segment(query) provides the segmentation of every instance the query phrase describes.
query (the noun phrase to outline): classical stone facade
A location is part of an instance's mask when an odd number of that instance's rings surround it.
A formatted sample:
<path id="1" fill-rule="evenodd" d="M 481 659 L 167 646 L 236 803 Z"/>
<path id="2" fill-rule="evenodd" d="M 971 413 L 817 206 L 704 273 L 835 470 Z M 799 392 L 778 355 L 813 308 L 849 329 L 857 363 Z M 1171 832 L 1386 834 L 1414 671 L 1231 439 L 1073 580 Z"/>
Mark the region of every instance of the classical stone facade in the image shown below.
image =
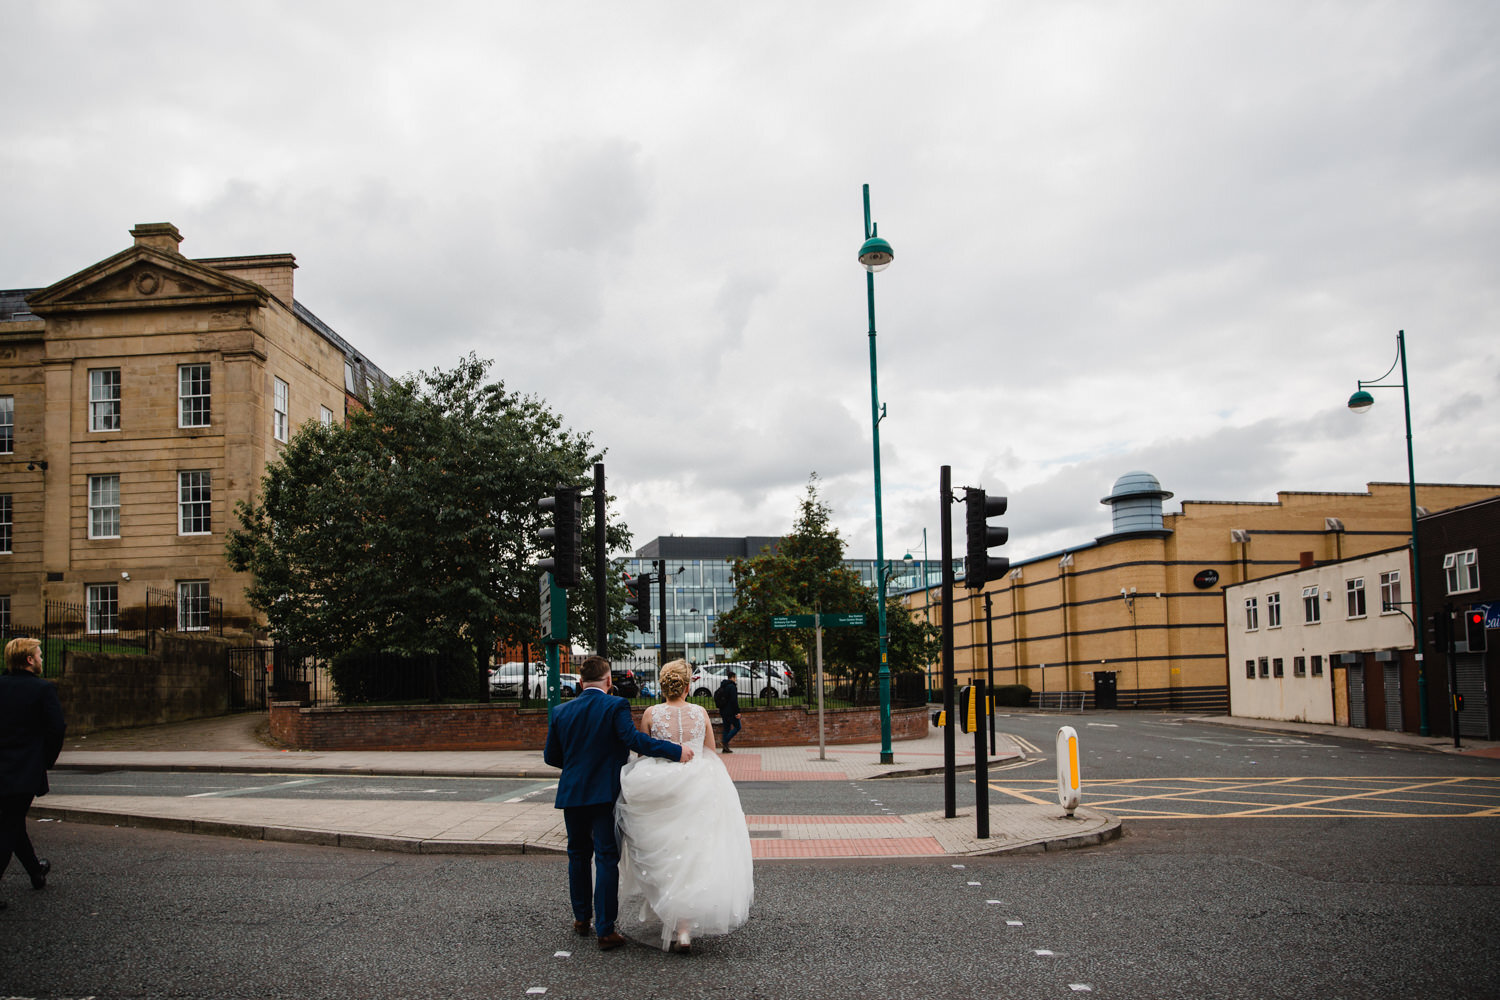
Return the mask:
<path id="1" fill-rule="evenodd" d="M 294 298 L 292 254 L 192 260 L 179 253 L 181 235 L 173 225 L 159 222 L 131 229 L 134 245 L 46 288 L 0 291 L 0 415 L 10 418 L 9 449 L 0 447 L 0 514 L 8 515 L 9 546 L 0 545 L 0 595 L 14 624 L 39 625 L 47 600 L 88 607 L 90 629 L 126 619 L 147 600 L 147 588 L 179 596 L 179 614 L 219 598 L 229 627 L 248 628 L 255 619 L 243 596 L 246 580 L 226 566 L 223 541 L 237 502 L 253 498 L 264 470 L 299 426 L 309 420 L 340 421 L 388 377 Z"/>
<path id="2" fill-rule="evenodd" d="M 1281 492 L 1275 502 L 1183 502 L 1181 513 L 1162 515 L 1161 502 L 1171 497 L 1148 473 L 1127 473 L 1103 502 L 1112 506 L 1115 530 L 1090 542 L 1014 564 L 1009 574 L 980 591 L 954 589 L 955 665 L 959 684 L 984 674 L 992 657 L 996 684 L 1023 683 L 1036 692 L 1083 694 L 1090 707 L 1113 696 L 1118 706 L 1193 711 L 1226 711 L 1229 703 L 1223 587 L 1310 565 L 1373 553 L 1409 542 L 1410 512 L 1407 483 L 1373 483 L 1365 493 Z M 1418 484 L 1417 503 L 1435 512 L 1500 494 L 1500 486 Z M 904 598 L 908 612 L 942 623 L 938 588 L 925 595 L 918 589 Z"/>

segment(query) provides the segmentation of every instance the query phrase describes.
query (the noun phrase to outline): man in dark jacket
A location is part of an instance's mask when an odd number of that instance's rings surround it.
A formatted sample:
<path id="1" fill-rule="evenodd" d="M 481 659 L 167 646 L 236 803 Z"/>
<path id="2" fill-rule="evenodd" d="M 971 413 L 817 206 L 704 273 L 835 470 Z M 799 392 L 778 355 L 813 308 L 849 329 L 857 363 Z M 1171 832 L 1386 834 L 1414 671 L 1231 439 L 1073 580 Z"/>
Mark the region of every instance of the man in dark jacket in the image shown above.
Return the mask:
<path id="1" fill-rule="evenodd" d="M 66 724 L 54 684 L 41 678 L 42 662 L 41 643 L 31 638 L 15 638 L 5 645 L 4 655 L 7 672 L 0 676 L 0 876 L 4 872 L 13 853 L 27 871 L 34 889 L 43 889 L 51 862 L 37 858 L 26 830 L 26 817 L 34 797 L 48 794 L 47 770 L 54 765 L 61 750 Z"/>
<path id="2" fill-rule="evenodd" d="M 733 671 L 727 671 L 724 680 L 715 693 L 714 700 L 721 716 L 722 726 L 721 748 L 723 753 L 731 753 L 729 742 L 742 729 L 736 679 Z"/>

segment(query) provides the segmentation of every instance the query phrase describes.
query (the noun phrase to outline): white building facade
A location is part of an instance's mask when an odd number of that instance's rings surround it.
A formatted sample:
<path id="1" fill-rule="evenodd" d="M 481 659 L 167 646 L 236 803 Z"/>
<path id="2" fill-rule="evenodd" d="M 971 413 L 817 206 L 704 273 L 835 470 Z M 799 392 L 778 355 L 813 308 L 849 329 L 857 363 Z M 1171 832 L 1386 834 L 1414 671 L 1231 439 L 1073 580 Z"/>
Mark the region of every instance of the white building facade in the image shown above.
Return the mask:
<path id="1" fill-rule="evenodd" d="M 1410 682 L 1414 631 L 1411 619 L 1411 569 L 1409 548 L 1403 547 L 1349 559 L 1321 564 L 1224 588 L 1231 715 L 1251 718 L 1401 729 L 1403 699 L 1415 700 L 1416 691 L 1405 691 Z"/>

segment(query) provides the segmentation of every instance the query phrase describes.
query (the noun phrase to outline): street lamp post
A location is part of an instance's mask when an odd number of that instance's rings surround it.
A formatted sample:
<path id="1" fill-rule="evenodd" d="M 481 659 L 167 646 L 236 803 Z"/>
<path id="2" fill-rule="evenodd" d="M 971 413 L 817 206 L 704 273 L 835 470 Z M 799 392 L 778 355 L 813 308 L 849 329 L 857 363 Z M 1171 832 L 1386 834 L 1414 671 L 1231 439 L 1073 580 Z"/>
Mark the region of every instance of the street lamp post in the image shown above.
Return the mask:
<path id="1" fill-rule="evenodd" d="M 1397 359 L 1385 374 L 1375 380 L 1358 380 L 1356 392 L 1348 400 L 1348 407 L 1356 413 L 1365 413 L 1375 401 L 1366 388 L 1401 388 L 1403 394 L 1409 486 L 1414 645 L 1418 671 L 1419 732 L 1423 736 L 1430 735 L 1424 650 L 1424 622 L 1422 608 L 1418 530 L 1418 511 L 1415 488 L 1415 479 L 1406 355 L 1403 330 L 1397 333 Z M 1385 383 L 1399 365 L 1402 380 L 1398 383 Z"/>
<path id="2" fill-rule="evenodd" d="M 872 420 L 878 625 L 879 631 L 879 687 L 881 726 L 881 746 L 880 763 L 894 764 L 892 748 L 890 679 L 883 552 L 879 425 L 885 414 L 885 408 L 879 401 L 878 391 L 874 286 L 874 273 L 885 269 L 893 260 L 893 250 L 888 242 L 878 237 L 876 227 L 871 221 L 868 183 L 863 188 L 865 239 L 859 251 L 859 261 L 867 270 L 868 332 Z"/>

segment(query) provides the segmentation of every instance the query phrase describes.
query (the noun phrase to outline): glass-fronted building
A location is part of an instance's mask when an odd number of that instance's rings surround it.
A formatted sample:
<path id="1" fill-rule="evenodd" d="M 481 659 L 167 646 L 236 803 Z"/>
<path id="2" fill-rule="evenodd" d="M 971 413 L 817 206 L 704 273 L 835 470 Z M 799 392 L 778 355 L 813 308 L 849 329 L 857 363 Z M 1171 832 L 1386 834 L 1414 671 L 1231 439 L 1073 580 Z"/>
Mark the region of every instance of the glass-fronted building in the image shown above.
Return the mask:
<path id="1" fill-rule="evenodd" d="M 740 537 L 705 537 L 665 536 L 654 540 L 623 561 L 623 571 L 631 577 L 655 572 L 658 559 L 665 564 L 665 607 L 661 606 L 661 587 L 653 581 L 651 595 L 651 635 L 632 630 L 626 639 L 644 655 L 658 655 L 662 618 L 665 614 L 667 658 L 682 656 L 695 664 L 735 659 L 734 650 L 719 645 L 715 628 L 718 617 L 735 605 L 735 590 L 732 569 L 733 560 L 751 557 L 778 546 L 781 538 L 760 536 Z M 909 564 L 901 560 L 893 563 L 894 574 L 889 585 L 888 598 L 922 587 L 923 564 L 920 558 Z M 845 565 L 859 574 L 861 581 L 873 590 L 876 582 L 876 562 L 872 559 L 845 560 Z M 929 586 L 941 583 L 940 563 L 934 560 L 926 567 Z M 955 572 L 961 572 L 961 560 L 955 562 Z"/>

